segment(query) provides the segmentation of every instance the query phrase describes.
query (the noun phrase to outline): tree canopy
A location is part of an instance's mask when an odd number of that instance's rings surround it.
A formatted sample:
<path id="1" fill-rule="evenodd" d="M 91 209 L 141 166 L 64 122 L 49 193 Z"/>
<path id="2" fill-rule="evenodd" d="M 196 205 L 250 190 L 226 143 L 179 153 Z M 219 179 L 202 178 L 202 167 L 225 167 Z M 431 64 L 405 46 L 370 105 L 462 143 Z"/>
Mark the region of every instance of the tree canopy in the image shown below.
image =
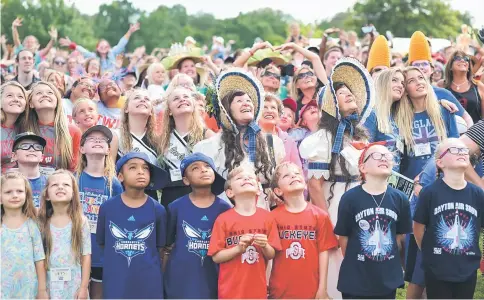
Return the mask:
<path id="1" fill-rule="evenodd" d="M 210 45 L 213 35 L 222 36 L 226 41 L 231 39 L 236 41 L 235 48 L 250 47 L 257 36 L 274 44 L 282 43 L 288 35 L 288 23 L 295 21 L 288 13 L 267 8 L 240 14 L 236 18 L 218 19 L 211 14 L 203 13 L 189 15 L 184 7 L 180 5 L 169 7 L 161 5 L 152 12 L 139 11 L 129 0 L 118 0 L 111 3 L 101 5 L 97 14 L 90 16 L 82 14 L 72 4 L 68 5 L 62 0 L 1 0 L 1 32 L 7 36 L 8 40 L 12 41 L 11 25 L 16 16 L 24 19 L 23 26 L 18 29 L 22 39 L 27 35 L 35 35 L 43 46 L 49 41 L 48 29 L 52 26 L 58 27 L 59 37 L 66 36 L 89 49 L 93 49 L 99 39 L 103 38 L 114 44 L 127 32 L 130 23 L 137 21 L 141 22 L 141 30 L 133 36 L 128 48 L 131 50 L 144 44 L 149 52 L 154 48 L 168 48 L 173 42 L 182 42 L 186 36 L 193 36 L 199 43 Z M 312 32 L 314 37 L 321 37 L 322 31 L 329 27 L 338 27 L 347 30 L 354 30 L 361 35 L 361 28 L 364 24 L 371 23 L 381 32 L 388 30 L 395 36 L 408 37 L 416 30 L 420 30 L 429 36 L 445 38 L 454 37 L 463 23 L 470 24 L 471 19 L 468 13 L 462 13 L 452 9 L 447 0 L 363 0 L 357 2 L 350 10 L 336 14 L 333 18 L 314 24 L 301 24 L 302 33 L 306 35 Z"/>

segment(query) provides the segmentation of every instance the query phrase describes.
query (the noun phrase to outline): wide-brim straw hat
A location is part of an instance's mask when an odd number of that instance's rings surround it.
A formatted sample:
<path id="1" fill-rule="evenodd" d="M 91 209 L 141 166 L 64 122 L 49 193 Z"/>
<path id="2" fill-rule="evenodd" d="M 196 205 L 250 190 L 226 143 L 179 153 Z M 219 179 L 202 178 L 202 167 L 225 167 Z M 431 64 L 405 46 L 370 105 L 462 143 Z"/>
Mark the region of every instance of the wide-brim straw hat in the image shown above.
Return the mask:
<path id="1" fill-rule="evenodd" d="M 193 60 L 195 64 L 202 61 L 203 51 L 202 49 L 197 47 L 192 47 L 188 48 L 175 43 L 171 48 L 168 56 L 164 58 L 161 62 L 167 70 L 172 70 L 177 69 L 180 63 L 181 62 L 186 59 L 189 59 Z"/>
<path id="2" fill-rule="evenodd" d="M 373 83 L 370 75 L 364 66 L 360 62 L 353 58 L 343 58 L 339 59 L 333 68 L 330 76 L 328 85 L 321 90 L 318 96 L 318 103 L 322 111 L 324 111 L 339 120 L 342 120 L 337 101 L 336 93 L 333 87 L 333 82 L 342 82 L 350 89 L 355 98 L 358 108 L 359 124 L 363 124 L 373 108 L 375 95 Z"/>
<path id="3" fill-rule="evenodd" d="M 278 66 L 280 65 L 284 65 L 288 64 L 289 60 L 289 58 L 283 55 L 280 52 L 276 51 L 271 50 L 273 49 L 265 48 L 267 49 L 262 49 L 255 52 L 253 56 L 249 58 L 248 62 L 248 66 L 255 66 L 263 60 L 267 58 L 271 59 L 271 60 L 274 64 Z"/>
<path id="4" fill-rule="evenodd" d="M 252 101 L 254 108 L 254 120 L 256 123 L 261 115 L 265 95 L 264 90 L 260 82 L 251 74 L 240 68 L 233 68 L 219 74 L 215 84 L 216 96 L 212 95 L 212 100 L 215 110 L 217 119 L 219 123 L 224 129 L 237 131 L 237 127 L 222 103 L 223 98 L 230 93 L 236 90 L 246 93 Z"/>

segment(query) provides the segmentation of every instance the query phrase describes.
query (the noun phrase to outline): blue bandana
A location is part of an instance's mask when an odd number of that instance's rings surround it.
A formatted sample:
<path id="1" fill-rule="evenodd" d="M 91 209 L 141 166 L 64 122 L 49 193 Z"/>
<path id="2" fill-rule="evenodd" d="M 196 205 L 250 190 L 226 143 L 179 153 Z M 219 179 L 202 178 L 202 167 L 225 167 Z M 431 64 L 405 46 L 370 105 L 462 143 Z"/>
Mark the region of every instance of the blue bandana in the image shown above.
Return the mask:
<path id="1" fill-rule="evenodd" d="M 340 153 L 342 147 L 344 136 L 345 130 L 349 127 L 351 138 L 353 135 L 354 128 L 352 122 L 350 121 L 357 120 L 358 120 L 359 115 L 356 113 L 351 114 L 351 115 L 341 119 L 339 124 L 334 142 L 332 150 L 332 153 Z"/>
<path id="2" fill-rule="evenodd" d="M 261 130 L 260 128 L 255 121 L 252 121 L 252 122 L 248 124 L 244 133 L 243 138 L 243 144 L 249 156 L 249 160 L 254 163 L 256 159 L 256 139 L 257 135 Z M 248 146 L 245 146 L 245 141 L 248 140 Z M 241 131 L 239 128 L 239 132 Z"/>

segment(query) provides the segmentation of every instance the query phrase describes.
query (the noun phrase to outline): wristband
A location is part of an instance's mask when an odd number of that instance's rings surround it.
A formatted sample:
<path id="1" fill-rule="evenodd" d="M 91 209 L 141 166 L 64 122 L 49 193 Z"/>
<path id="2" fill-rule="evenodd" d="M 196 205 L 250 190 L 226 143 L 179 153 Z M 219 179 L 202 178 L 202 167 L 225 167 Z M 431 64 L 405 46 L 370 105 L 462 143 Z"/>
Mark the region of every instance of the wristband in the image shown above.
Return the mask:
<path id="1" fill-rule="evenodd" d="M 69 49 L 74 50 L 76 50 L 77 44 L 73 42 L 71 42 L 69 46 Z"/>

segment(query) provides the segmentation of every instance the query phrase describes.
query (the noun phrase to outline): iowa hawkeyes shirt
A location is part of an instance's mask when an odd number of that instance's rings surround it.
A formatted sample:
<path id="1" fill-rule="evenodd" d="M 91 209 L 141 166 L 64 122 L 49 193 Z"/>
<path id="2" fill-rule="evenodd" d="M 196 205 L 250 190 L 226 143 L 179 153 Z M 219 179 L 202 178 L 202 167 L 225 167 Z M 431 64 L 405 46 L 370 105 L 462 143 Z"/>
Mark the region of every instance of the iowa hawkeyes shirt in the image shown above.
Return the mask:
<path id="1" fill-rule="evenodd" d="M 163 278 L 161 268 L 161 260 L 158 249 L 165 246 L 166 236 L 166 212 L 163 206 L 149 196 L 144 204 L 137 208 L 132 208 L 125 205 L 120 195 L 110 199 L 101 205 L 98 217 L 96 236 L 97 243 L 104 248 L 103 285 L 103 299 L 122 299 L 126 298 L 143 299 L 163 299 Z"/>
<path id="2" fill-rule="evenodd" d="M 165 275 L 165 290 L 167 298 L 174 299 L 217 299 L 217 291 L 218 267 L 213 261 L 211 257 L 207 255 L 213 226 L 217 217 L 222 213 L 230 209 L 230 205 L 225 201 L 217 197 L 211 206 L 204 208 L 200 208 L 194 205 L 190 199 L 189 195 L 186 195 L 169 204 L 168 211 L 168 222 L 167 245 L 174 245 L 168 260 Z"/>
<path id="3" fill-rule="evenodd" d="M 235 257 L 230 261 L 220 264 L 220 270 L 218 282 L 218 295 L 219 299 L 233 298 L 238 299 L 244 298 L 254 299 L 267 298 L 266 269 L 266 261 L 260 248 L 255 245 L 249 245 L 244 253 Z M 233 209 L 228 210 L 220 215 L 215 222 L 213 231 L 209 246 L 208 256 L 212 256 L 222 250 L 228 249 L 237 246 L 241 236 L 248 234 L 266 234 L 268 238 L 268 243 L 277 251 L 281 251 L 281 246 L 277 231 L 277 227 L 274 220 L 268 211 L 258 207 L 256 211 L 252 216 L 242 216 Z"/>
<path id="4" fill-rule="evenodd" d="M 319 253 L 337 247 L 338 243 L 333 231 L 333 227 L 327 213 L 312 204 L 308 203 L 306 208 L 302 211 L 298 213 L 289 212 L 284 205 L 278 207 L 271 213 L 276 222 L 281 243 L 282 250 L 277 252 L 273 262 L 273 266 L 269 284 L 269 294 L 271 299 L 286 299 L 290 298 L 309 299 L 314 299 L 319 285 Z"/>

